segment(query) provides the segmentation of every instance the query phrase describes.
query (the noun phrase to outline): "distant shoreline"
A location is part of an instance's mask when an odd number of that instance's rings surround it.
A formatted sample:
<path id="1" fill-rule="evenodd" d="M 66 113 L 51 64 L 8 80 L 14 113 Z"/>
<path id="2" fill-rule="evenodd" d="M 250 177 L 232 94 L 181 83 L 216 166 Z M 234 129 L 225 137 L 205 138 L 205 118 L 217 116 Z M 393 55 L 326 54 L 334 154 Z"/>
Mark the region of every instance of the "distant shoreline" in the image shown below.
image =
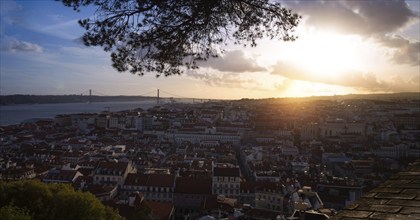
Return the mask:
<path id="1" fill-rule="evenodd" d="M 75 103 L 104 102 L 114 102 L 137 101 L 141 101 L 156 100 L 158 97 L 146 96 L 103 96 L 91 95 L 93 96 L 85 95 L 0 95 L 0 106 L 12 105 L 27 104 L 52 104 Z M 352 94 L 329 96 L 294 97 L 265 98 L 260 98 L 260 100 L 269 99 L 297 99 L 322 100 L 345 99 L 381 99 L 385 100 L 394 99 L 402 99 L 406 98 L 413 99 L 420 99 L 420 93 L 416 92 L 404 92 L 400 93 L 394 93 L 360 94 Z M 252 100 L 255 98 L 244 98 L 239 100 Z M 161 99 L 172 99 L 167 97 L 161 97 Z M 184 99 L 182 98 L 174 98 L 177 99 Z"/>
<path id="2" fill-rule="evenodd" d="M 93 96 L 83 95 L 24 95 L 8 95 L 6 96 L 0 96 L 0 105 L 4 106 L 7 105 L 33 104 L 52 104 L 73 103 L 77 103 L 100 102 L 115 102 L 136 101 L 140 101 L 155 100 L 157 97 L 135 96 L 99 96 L 91 95 Z"/>
<path id="3" fill-rule="evenodd" d="M 140 108 L 145 110 L 157 105 L 155 100 L 145 100 L 141 101 L 137 100 L 134 101 L 126 101 L 104 102 L 60 103 L 31 104 L 24 104 L 2 105 L 0 107 L 0 126 L 5 126 L 19 124 L 29 119 L 37 118 L 48 119 L 54 119 L 56 115 L 69 114 L 92 113 L 100 113 L 104 111 L 118 112 L 119 111 L 134 110 Z"/>

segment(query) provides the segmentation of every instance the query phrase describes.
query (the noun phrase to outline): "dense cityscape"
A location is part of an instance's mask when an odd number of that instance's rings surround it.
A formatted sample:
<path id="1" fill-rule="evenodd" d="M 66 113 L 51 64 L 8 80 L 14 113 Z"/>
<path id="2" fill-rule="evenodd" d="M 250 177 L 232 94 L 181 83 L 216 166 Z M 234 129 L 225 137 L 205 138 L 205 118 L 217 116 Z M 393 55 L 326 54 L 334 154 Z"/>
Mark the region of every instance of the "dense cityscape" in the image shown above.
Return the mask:
<path id="1" fill-rule="evenodd" d="M 58 115 L 53 119 L 41 119 L 30 122 L 0 127 L 0 178 L 6 181 L 36 179 L 44 183 L 63 183 L 71 185 L 77 191 L 90 192 L 104 204 L 118 211 L 119 215 L 127 219 L 137 219 L 133 213 L 140 213 L 145 209 L 151 210 L 147 215 L 149 219 L 291 219 L 307 215 L 305 219 L 327 219 L 351 204 L 398 172 L 406 170 L 409 164 L 420 158 L 420 116 L 418 96 L 394 96 L 364 96 L 356 98 L 340 96 L 326 97 L 271 99 L 248 99 L 190 104 L 174 103 L 159 105 L 149 109 L 134 109 L 117 112 L 86 113 L 63 115 Z"/>
<path id="2" fill-rule="evenodd" d="M 160 0 L 58 0 L 52 1 L 0 0 L 0 220 L 304 220 L 420 220 L 420 0 Z"/>

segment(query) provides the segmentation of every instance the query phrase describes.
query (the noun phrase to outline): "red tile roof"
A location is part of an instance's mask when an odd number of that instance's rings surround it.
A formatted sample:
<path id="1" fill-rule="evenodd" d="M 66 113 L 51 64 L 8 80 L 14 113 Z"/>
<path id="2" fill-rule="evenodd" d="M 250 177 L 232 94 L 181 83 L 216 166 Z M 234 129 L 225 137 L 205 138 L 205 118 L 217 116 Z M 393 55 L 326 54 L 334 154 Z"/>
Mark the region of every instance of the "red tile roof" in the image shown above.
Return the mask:
<path id="1" fill-rule="evenodd" d="M 126 162 L 100 162 L 97 167 L 95 173 L 105 173 L 109 174 L 120 175 L 123 173 L 124 173 L 128 166 L 128 163 Z"/>
<path id="2" fill-rule="evenodd" d="M 154 219 L 163 220 L 169 220 L 173 214 L 174 210 L 174 206 L 172 203 L 162 202 L 150 201 L 146 201 L 146 204 L 152 211 L 151 215 L 153 215 Z"/>

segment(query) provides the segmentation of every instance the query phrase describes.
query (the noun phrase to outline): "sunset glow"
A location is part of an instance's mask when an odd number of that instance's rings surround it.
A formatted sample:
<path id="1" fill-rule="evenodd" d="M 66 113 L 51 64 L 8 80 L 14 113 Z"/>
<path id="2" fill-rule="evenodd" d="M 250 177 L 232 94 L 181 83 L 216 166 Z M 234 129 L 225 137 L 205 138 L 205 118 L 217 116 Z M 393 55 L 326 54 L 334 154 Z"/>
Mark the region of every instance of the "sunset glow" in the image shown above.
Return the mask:
<path id="1" fill-rule="evenodd" d="M 75 94 L 92 89 L 107 95 L 140 95 L 146 92 L 160 88 L 181 97 L 214 98 L 227 99 L 327 95 L 357 93 L 419 92 L 420 70 L 419 66 L 420 58 L 419 52 L 420 44 L 419 1 L 300 1 L 283 1 L 283 5 L 302 15 L 302 21 L 296 31 L 298 39 L 293 42 L 264 39 L 258 42 L 258 46 L 254 48 L 235 47 L 229 42 L 224 54 L 217 59 L 213 59 L 201 64 L 199 70 L 187 70 L 180 76 L 155 78 L 153 73 L 141 77 L 125 73 L 119 73 L 111 67 L 109 54 L 98 47 L 84 47 L 79 40 L 84 31 L 77 25 L 77 20 L 91 16 L 93 10 L 89 8 L 77 13 L 57 2 L 41 1 L 42 2 L 1 0 L 1 94 Z"/>

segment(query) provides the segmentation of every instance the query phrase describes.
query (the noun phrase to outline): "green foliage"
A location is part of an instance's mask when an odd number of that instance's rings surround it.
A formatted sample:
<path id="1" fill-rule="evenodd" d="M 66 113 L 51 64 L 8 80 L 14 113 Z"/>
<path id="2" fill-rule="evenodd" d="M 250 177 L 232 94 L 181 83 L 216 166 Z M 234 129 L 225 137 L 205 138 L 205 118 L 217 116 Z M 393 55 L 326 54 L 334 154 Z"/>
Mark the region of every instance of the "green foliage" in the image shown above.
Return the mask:
<path id="1" fill-rule="evenodd" d="M 256 41 L 264 37 L 280 39 L 286 41 L 292 40 L 296 38 L 292 33 L 300 20 L 300 16 L 283 7 L 277 2 L 269 0 L 168 0 L 164 1 L 150 0 L 61 0 L 64 4 L 78 11 L 82 6 L 92 6 L 97 8 L 95 15 L 91 18 L 80 20 L 79 24 L 87 30 L 82 39 L 87 46 L 101 46 L 106 51 L 110 51 L 113 65 L 118 71 L 129 71 L 134 74 L 142 75 L 146 72 L 156 72 L 157 77 L 162 74 L 166 76 L 182 73 L 181 67 L 192 68 L 198 68 L 196 61 L 204 61 L 211 57 L 216 57 L 223 51 L 222 47 L 230 40 L 237 44 L 245 46 L 257 46 Z"/>
<path id="2" fill-rule="evenodd" d="M 26 209 L 22 209 L 18 207 L 9 205 L 8 206 L 4 206 L 0 208 L 0 219 L 5 220 L 32 220 L 32 217 L 31 217 Z"/>
<path id="3" fill-rule="evenodd" d="M 19 214 L 20 213 L 27 214 L 35 220 L 62 219 L 62 220 L 81 219 L 119 219 L 119 215 L 113 211 L 108 207 L 104 206 L 93 194 L 76 191 L 69 185 L 63 184 L 45 184 L 38 181 L 20 181 L 18 182 L 0 182 L 0 207 L 15 207 Z M 5 213 L 9 213 L 14 214 L 8 208 Z"/>
<path id="4" fill-rule="evenodd" d="M 138 210 L 134 213 L 131 219 L 140 220 L 151 220 L 152 218 L 150 217 L 151 211 L 151 209 L 145 205 L 143 203 Z"/>

